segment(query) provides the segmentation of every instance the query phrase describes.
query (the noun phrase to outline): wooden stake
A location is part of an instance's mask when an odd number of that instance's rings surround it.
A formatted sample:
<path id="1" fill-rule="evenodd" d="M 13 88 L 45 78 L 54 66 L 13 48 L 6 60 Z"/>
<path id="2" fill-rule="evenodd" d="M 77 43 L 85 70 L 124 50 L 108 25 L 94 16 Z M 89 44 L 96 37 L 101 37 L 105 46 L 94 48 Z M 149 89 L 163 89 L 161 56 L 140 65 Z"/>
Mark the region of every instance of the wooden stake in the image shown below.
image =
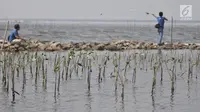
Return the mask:
<path id="1" fill-rule="evenodd" d="M 3 49 L 5 41 L 7 37 L 7 33 L 9 25 L 9 20 L 6 25 L 6 27 L 4 35 L 4 41 L 1 47 L 1 51 Z"/>
<path id="2" fill-rule="evenodd" d="M 173 43 L 173 17 L 171 17 L 171 47 Z"/>
<path id="3" fill-rule="evenodd" d="M 15 98 L 15 79 L 14 81 L 15 77 L 14 78 L 15 74 L 15 70 L 12 66 L 12 97 L 13 97 L 12 101 L 14 104 Z"/>

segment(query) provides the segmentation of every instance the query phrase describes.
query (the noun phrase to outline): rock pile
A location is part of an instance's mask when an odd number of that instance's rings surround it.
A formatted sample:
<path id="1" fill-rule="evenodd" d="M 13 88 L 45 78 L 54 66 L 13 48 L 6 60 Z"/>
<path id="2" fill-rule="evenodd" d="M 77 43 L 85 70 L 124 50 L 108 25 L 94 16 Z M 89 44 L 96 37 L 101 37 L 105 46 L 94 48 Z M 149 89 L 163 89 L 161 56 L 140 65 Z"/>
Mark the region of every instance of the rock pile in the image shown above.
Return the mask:
<path id="1" fill-rule="evenodd" d="M 26 42 L 16 39 L 11 43 L 5 42 L 4 44 L 3 50 L 6 51 L 26 51 L 24 50 L 31 51 L 59 51 L 72 49 L 75 50 L 104 50 L 117 51 L 122 50 L 141 49 L 148 49 L 146 50 L 155 49 L 185 49 L 200 50 L 200 44 L 194 44 L 196 43 L 191 44 L 185 43 L 173 43 L 172 45 L 168 43 L 163 43 L 165 44 L 161 45 L 160 46 L 155 43 L 145 42 L 140 42 L 132 40 L 121 40 L 103 43 L 89 42 L 83 42 L 77 43 L 71 42 L 67 43 L 53 42 L 47 41 L 31 40 L 27 40 Z M 3 41 L 1 39 L 0 41 L 0 46 L 2 46 L 3 45 Z"/>

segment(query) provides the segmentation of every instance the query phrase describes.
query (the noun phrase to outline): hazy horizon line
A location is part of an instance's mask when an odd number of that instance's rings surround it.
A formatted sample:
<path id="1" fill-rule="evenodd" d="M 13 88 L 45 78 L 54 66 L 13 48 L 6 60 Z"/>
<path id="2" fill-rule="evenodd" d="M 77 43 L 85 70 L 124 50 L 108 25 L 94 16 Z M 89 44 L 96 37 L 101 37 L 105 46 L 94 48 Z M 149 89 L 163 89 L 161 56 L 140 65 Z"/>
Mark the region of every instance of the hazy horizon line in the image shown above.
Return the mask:
<path id="1" fill-rule="evenodd" d="M 0 18 L 0 22 L 10 21 L 13 22 L 20 22 L 35 21 L 42 21 L 57 22 L 140 22 L 138 23 L 142 22 L 147 23 L 151 22 L 155 22 L 157 20 L 145 20 L 129 19 L 59 19 L 43 18 L 44 19 L 36 18 L 14 18 L 10 19 Z M 200 23 L 200 20 L 178 20 L 174 19 L 173 21 L 176 23 Z M 167 21 L 170 22 L 171 22 L 171 20 Z"/>
<path id="2" fill-rule="evenodd" d="M 152 20 L 146 19 L 147 20 L 143 19 L 87 19 L 73 18 L 63 18 L 65 19 L 61 18 L 59 19 L 53 18 L 0 18 L 0 20 L 45 20 L 54 21 L 52 20 L 59 21 L 154 21 L 157 19 L 153 20 L 152 18 Z M 185 21 L 183 22 L 188 21 L 199 21 L 200 23 L 200 20 L 187 20 L 173 19 L 175 21 Z M 169 20 L 170 22 L 170 19 Z"/>

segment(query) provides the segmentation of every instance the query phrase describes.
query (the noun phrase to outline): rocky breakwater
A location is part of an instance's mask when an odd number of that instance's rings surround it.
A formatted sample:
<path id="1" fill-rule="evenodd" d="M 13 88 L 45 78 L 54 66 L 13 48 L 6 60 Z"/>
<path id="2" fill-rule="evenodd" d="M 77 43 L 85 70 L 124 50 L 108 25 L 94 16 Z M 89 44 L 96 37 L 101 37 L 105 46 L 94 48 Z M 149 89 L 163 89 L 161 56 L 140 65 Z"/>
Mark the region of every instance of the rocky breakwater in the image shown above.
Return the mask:
<path id="1" fill-rule="evenodd" d="M 165 43 L 162 45 L 157 45 L 156 43 L 146 42 L 140 42 L 132 40 L 120 40 L 109 42 L 103 43 L 91 42 L 87 42 L 73 43 L 75 42 L 63 43 L 50 41 L 46 41 L 32 40 L 22 41 L 17 39 L 10 43 L 6 42 L 5 41 L 4 46 L 2 50 L 7 51 L 49 51 L 60 51 L 73 49 L 74 50 L 101 50 L 118 51 L 123 50 L 140 49 L 144 49 L 148 50 L 153 49 L 185 49 L 200 50 L 200 44 L 194 43 L 191 44 L 187 43 L 172 43 L 174 44 Z M 3 40 L 0 40 L 0 46 L 2 46 L 3 44 Z"/>

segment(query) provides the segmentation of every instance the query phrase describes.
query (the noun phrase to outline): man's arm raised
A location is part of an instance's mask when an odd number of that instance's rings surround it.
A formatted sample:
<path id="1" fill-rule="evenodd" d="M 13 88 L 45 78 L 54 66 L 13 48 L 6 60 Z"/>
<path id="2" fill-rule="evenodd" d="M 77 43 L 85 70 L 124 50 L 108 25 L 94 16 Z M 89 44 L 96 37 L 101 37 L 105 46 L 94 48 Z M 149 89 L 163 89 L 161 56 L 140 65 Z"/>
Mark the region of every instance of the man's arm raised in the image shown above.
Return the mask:
<path id="1" fill-rule="evenodd" d="M 157 16 L 154 14 L 151 15 L 157 19 Z"/>
<path id="2" fill-rule="evenodd" d="M 169 20 L 165 17 L 163 18 L 167 21 Z"/>

